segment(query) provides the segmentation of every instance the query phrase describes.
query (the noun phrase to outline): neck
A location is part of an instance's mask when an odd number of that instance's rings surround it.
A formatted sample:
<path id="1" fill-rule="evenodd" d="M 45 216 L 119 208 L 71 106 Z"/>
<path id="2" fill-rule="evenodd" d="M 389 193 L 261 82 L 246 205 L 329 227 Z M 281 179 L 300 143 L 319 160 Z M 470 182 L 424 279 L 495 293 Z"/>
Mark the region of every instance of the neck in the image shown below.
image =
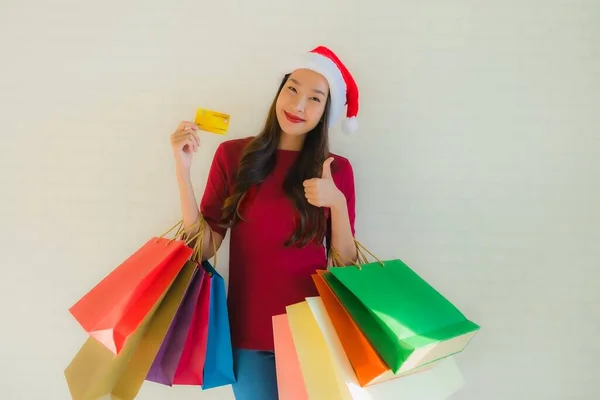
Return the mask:
<path id="1" fill-rule="evenodd" d="M 298 151 L 302 149 L 305 139 L 305 135 L 291 135 L 284 133 L 286 132 L 281 132 L 278 145 L 278 149 L 285 150 L 289 150 Z"/>

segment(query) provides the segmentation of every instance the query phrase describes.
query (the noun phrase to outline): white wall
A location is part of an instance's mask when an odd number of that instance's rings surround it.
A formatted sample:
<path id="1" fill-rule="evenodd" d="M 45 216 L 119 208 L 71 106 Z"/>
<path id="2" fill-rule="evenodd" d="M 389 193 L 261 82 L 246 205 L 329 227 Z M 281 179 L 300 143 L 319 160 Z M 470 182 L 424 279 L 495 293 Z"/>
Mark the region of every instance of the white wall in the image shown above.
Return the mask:
<path id="1" fill-rule="evenodd" d="M 361 87 L 361 131 L 345 138 L 337 128 L 332 134 L 333 149 L 349 157 L 355 166 L 358 195 L 358 237 L 382 258 L 399 257 L 420 272 L 483 328 L 458 361 L 468 384 L 452 400 L 598 399 L 600 366 L 600 206 L 600 117 L 600 7 L 597 1 L 367 1 L 238 1 L 219 6 L 217 1 L 0 1 L 1 266 L 0 305 L 2 313 L 0 385 L 5 399 L 68 399 L 63 370 L 86 337 L 66 309 L 150 236 L 159 234 L 179 218 L 177 190 L 168 138 L 181 119 L 192 119 L 196 107 L 210 107 L 233 114 L 229 139 L 254 134 L 261 124 L 279 79 L 278 64 L 288 56 L 322 43 L 334 48 L 352 69 Z M 139 399 L 231 399 L 228 388 L 200 394 L 197 388 L 169 388 L 146 384 Z M 211 156 L 222 137 L 206 134 L 193 168 L 197 193 L 200 198 Z"/>

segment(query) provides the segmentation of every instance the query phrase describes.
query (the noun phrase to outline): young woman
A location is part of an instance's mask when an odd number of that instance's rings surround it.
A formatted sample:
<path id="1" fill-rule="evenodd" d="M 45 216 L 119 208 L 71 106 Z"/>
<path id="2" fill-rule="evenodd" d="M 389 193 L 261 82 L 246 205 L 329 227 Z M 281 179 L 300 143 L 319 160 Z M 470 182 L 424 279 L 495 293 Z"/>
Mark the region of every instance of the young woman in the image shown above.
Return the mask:
<path id="1" fill-rule="evenodd" d="M 237 382 L 232 386 L 237 400 L 264 400 L 277 399 L 277 389 L 271 316 L 284 313 L 287 305 L 303 301 L 305 297 L 318 295 L 311 278 L 315 270 L 327 268 L 327 247 L 335 247 L 343 263 L 350 264 L 357 256 L 354 239 L 355 201 L 354 175 L 350 162 L 345 158 L 329 152 L 328 131 L 347 104 L 346 120 L 343 125 L 345 132 L 355 130 L 358 107 L 358 89 L 351 75 L 334 53 L 325 47 L 318 47 L 303 56 L 287 71 L 269 111 L 264 128 L 256 137 L 229 140 L 219 145 L 214 156 L 204 194 L 199 207 L 191 184 L 190 169 L 192 157 L 200 145 L 197 127 L 191 122 L 182 122 L 171 137 L 176 164 L 184 222 L 187 234 L 191 236 L 199 231 L 192 226 L 201 217 L 211 228 L 204 231 L 203 260 L 213 256 L 213 238 L 218 249 L 226 233 L 230 231 L 230 255 L 228 303 Z"/>

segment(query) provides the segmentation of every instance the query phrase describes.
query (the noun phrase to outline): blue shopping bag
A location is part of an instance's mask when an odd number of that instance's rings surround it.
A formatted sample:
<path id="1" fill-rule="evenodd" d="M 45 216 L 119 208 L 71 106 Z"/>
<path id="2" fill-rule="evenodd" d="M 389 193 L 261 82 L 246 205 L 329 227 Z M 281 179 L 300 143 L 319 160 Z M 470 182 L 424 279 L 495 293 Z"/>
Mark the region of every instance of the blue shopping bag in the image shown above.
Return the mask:
<path id="1" fill-rule="evenodd" d="M 235 382 L 235 377 L 233 367 L 233 359 L 231 339 L 225 284 L 224 280 L 207 260 L 201 263 L 211 280 L 210 287 L 210 304 L 208 334 L 208 338 L 204 371 L 204 382 L 202 386 L 203 390 L 227 385 Z"/>

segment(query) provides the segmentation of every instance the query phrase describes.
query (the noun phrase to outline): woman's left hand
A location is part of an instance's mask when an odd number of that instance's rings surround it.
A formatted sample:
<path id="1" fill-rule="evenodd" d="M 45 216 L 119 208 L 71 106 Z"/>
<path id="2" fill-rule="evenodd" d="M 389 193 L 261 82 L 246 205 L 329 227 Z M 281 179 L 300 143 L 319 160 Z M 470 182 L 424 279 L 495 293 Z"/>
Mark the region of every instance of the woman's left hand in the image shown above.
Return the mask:
<path id="1" fill-rule="evenodd" d="M 331 168 L 331 164 L 335 158 L 331 157 L 324 161 L 323 168 L 322 177 L 309 179 L 304 181 L 303 184 L 307 201 L 312 205 L 319 207 L 333 207 L 339 204 L 343 200 L 345 200 L 343 193 L 336 186 L 332 177 Z"/>

